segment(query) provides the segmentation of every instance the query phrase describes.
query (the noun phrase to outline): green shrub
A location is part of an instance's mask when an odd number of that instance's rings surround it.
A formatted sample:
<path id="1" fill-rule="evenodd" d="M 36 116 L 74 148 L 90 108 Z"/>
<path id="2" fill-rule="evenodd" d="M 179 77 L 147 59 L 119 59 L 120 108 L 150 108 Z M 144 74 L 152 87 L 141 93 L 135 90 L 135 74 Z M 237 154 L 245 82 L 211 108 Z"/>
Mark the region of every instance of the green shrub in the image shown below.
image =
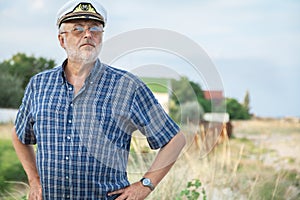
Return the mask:
<path id="1" fill-rule="evenodd" d="M 5 182 L 8 181 L 23 181 L 23 182 L 27 180 L 27 178 L 22 166 L 18 159 L 12 144 L 10 140 L 6 140 L 0 139 L 0 192 L 9 189 L 9 185 Z"/>
<path id="2" fill-rule="evenodd" d="M 44 70 L 54 68 L 55 64 L 54 60 L 41 57 L 37 58 L 33 56 L 29 56 L 23 53 L 17 53 L 11 58 L 0 63 L 0 72 L 1 70 L 0 79 L 0 107 L 9 108 L 15 108 L 19 107 L 25 88 L 29 81 L 32 76 Z"/>
<path id="3" fill-rule="evenodd" d="M 199 199 L 202 195 L 202 199 L 204 200 L 208 199 L 207 198 L 206 192 L 199 179 L 194 179 L 196 180 L 190 181 L 188 182 L 186 187 L 185 189 L 181 191 L 180 196 L 179 198 L 178 196 L 176 200 L 186 199 L 190 200 L 194 200 Z"/>
<path id="4" fill-rule="evenodd" d="M 22 97 L 24 92 L 22 86 L 22 80 L 12 75 L 5 72 L 2 72 L 0 75 L 0 107 L 9 108 L 16 108 L 20 105 Z"/>

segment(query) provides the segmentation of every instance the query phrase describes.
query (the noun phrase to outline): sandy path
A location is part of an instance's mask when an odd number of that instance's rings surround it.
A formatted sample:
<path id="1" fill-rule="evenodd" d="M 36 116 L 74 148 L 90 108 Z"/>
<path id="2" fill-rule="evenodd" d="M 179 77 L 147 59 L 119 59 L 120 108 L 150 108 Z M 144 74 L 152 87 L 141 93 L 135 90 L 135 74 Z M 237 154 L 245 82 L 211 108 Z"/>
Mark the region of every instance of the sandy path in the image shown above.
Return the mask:
<path id="1" fill-rule="evenodd" d="M 254 142 L 255 145 L 261 148 L 271 150 L 270 152 L 261 155 L 261 158 L 266 165 L 271 165 L 278 169 L 284 169 L 297 170 L 300 174 L 300 133 L 294 131 L 290 133 L 282 133 L 274 131 L 268 133 L 268 131 L 262 131 L 268 128 L 264 127 L 260 133 L 247 134 L 243 133 L 241 129 L 238 128 L 241 126 L 246 126 L 251 129 L 251 122 L 250 124 L 246 122 L 241 123 L 237 124 L 237 130 L 234 137 L 241 138 L 246 138 Z M 296 125 L 297 127 L 300 125 Z"/>

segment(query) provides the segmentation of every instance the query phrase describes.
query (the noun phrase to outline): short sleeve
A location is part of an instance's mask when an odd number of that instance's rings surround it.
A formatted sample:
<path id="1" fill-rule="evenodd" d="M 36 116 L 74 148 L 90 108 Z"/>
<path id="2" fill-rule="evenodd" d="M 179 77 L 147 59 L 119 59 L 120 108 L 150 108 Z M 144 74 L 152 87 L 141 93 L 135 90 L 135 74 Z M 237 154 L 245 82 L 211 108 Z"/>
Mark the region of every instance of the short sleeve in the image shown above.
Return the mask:
<path id="1" fill-rule="evenodd" d="M 22 102 L 22 103 L 18 111 L 17 116 L 15 122 L 16 132 L 19 139 L 23 144 L 36 144 L 36 139 L 35 135 L 33 131 L 33 127 L 34 121 L 32 117 L 32 100 L 33 98 L 32 79 L 27 86 L 25 92 Z"/>
<path id="2" fill-rule="evenodd" d="M 146 136 L 149 144 L 152 149 L 157 149 L 162 147 L 168 143 L 179 131 L 179 127 L 168 115 L 164 110 L 148 87 L 144 84 L 136 90 L 131 108 L 133 122 L 138 129 Z"/>

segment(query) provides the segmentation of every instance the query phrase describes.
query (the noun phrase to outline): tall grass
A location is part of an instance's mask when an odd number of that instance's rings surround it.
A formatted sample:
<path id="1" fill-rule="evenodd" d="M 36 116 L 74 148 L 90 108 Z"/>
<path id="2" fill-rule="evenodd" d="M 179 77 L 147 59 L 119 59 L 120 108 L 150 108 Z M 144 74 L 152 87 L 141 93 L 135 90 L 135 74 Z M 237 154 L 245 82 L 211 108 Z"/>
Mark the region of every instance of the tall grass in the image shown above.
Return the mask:
<path id="1" fill-rule="evenodd" d="M 200 180 L 207 194 L 207 199 L 288 199 L 300 199 L 300 173 L 296 170 L 275 169 L 276 167 L 265 165 L 262 158 L 265 154 L 274 154 L 274 151 L 266 149 L 263 147 L 255 145 L 252 141 L 246 138 L 232 138 L 224 137 L 221 143 L 217 144 L 217 141 L 211 142 L 205 139 L 201 138 L 200 127 L 188 126 L 184 131 L 188 140 L 188 144 L 172 169 L 155 190 L 148 198 L 152 200 L 160 199 L 165 200 L 180 198 L 180 192 L 186 189 L 186 185 L 189 181 L 196 180 Z M 271 130 L 279 130 L 274 127 L 269 127 L 265 124 L 264 126 L 258 126 L 258 133 L 254 134 L 267 133 Z M 129 178 L 135 181 L 139 179 L 142 173 L 129 173 Z M 284 131 L 284 135 L 288 131 L 294 131 L 298 127 L 286 127 L 279 125 Z M 141 147 L 138 147 L 139 143 L 132 146 L 132 152 L 140 151 Z M 247 127 L 244 130 L 248 130 L 251 126 Z M 237 127 L 237 131 L 243 130 Z M 207 148 L 206 142 L 210 142 Z M 144 141 L 139 144 L 145 145 Z M 134 164 L 130 162 L 129 166 Z M 250 125 L 253 122 L 249 121 Z"/>
<path id="2" fill-rule="evenodd" d="M 27 180 L 27 179 L 24 171 L 16 155 L 10 140 L 4 139 L 0 139 L 0 199 L 15 199 L 16 197 L 20 197 L 24 195 L 24 188 L 26 188 L 26 184 L 23 182 Z"/>

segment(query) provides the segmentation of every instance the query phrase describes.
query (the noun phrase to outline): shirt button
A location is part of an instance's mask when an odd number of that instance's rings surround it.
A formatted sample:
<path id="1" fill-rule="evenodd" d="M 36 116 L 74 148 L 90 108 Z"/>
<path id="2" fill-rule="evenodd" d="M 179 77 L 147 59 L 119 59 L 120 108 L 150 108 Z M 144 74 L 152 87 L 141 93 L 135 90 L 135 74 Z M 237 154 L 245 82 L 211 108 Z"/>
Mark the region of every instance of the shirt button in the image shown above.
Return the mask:
<path id="1" fill-rule="evenodd" d="M 67 136 L 67 140 L 70 140 L 72 138 L 69 136 Z"/>
<path id="2" fill-rule="evenodd" d="M 68 160 L 69 160 L 69 156 L 66 156 L 65 159 Z"/>
<path id="3" fill-rule="evenodd" d="M 72 91 L 72 87 L 67 88 L 71 91 Z"/>
<path id="4" fill-rule="evenodd" d="M 68 176 L 65 177 L 68 181 L 69 177 Z"/>
<path id="5" fill-rule="evenodd" d="M 69 199 L 71 197 L 68 195 L 65 197 Z"/>
<path id="6" fill-rule="evenodd" d="M 68 120 L 68 123 L 72 123 L 72 120 Z"/>
<path id="7" fill-rule="evenodd" d="M 70 106 L 73 107 L 73 103 L 71 103 Z"/>

